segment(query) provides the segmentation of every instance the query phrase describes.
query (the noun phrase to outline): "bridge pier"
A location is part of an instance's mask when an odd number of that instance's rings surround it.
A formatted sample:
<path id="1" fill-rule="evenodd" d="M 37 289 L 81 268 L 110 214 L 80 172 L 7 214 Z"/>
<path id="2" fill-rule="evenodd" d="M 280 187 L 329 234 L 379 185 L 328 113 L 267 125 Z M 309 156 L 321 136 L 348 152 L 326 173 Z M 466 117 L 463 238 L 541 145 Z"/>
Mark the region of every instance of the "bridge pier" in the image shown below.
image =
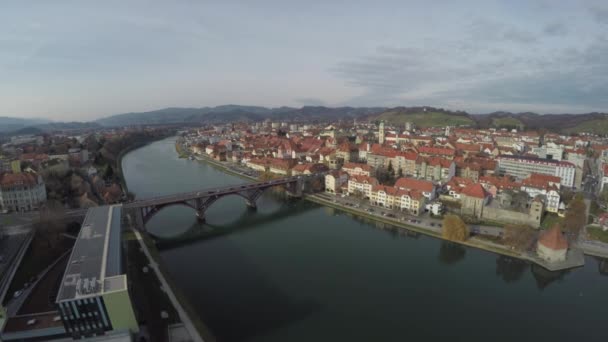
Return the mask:
<path id="1" fill-rule="evenodd" d="M 252 210 L 256 210 L 257 209 L 257 205 L 255 200 L 246 200 L 246 204 L 248 208 L 248 209 Z"/>
<path id="2" fill-rule="evenodd" d="M 205 214 L 204 210 L 197 210 L 196 214 L 198 222 L 200 223 L 204 223 L 206 219 L 205 218 Z"/>

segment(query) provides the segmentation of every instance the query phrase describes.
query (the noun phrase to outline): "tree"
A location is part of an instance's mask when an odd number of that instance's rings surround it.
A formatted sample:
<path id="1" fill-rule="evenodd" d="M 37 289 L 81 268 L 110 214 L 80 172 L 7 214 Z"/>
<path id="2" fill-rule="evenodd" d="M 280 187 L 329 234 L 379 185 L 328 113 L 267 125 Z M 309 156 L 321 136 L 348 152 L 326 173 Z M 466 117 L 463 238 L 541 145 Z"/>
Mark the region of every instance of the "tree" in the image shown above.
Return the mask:
<path id="1" fill-rule="evenodd" d="M 464 222 L 459 216 L 450 214 L 445 216 L 443 220 L 442 237 L 449 240 L 456 241 L 464 241 L 468 238 L 469 234 L 469 230 L 467 226 Z"/>
<path id="2" fill-rule="evenodd" d="M 404 177 L 403 176 L 403 172 L 402 168 L 399 168 L 398 171 L 398 178 Z"/>
<path id="3" fill-rule="evenodd" d="M 394 170 L 392 163 L 392 161 L 389 161 L 389 163 L 387 169 L 387 170 L 389 174 L 389 176 L 394 176 L 395 173 Z"/>
<path id="4" fill-rule="evenodd" d="M 577 235 L 587 222 L 586 211 L 586 206 L 582 197 L 577 195 L 570 203 L 567 210 L 563 223 L 563 229 L 568 232 Z"/>
<path id="5" fill-rule="evenodd" d="M 65 215 L 64 209 L 59 205 L 54 205 L 48 206 L 40 211 L 39 216 L 34 223 L 33 226 L 36 238 L 46 243 L 46 248 L 51 249 L 55 248 L 61 239 L 61 233 L 63 233 L 65 229 L 65 225 L 63 222 Z"/>
<path id="6" fill-rule="evenodd" d="M 506 225 L 503 238 L 503 243 L 507 246 L 519 251 L 525 251 L 530 247 L 533 242 L 536 235 L 535 231 L 531 228 L 527 226 L 523 225 Z"/>
<path id="7" fill-rule="evenodd" d="M 608 205 L 608 187 L 605 187 L 601 193 L 599 194 L 598 198 L 604 205 Z"/>

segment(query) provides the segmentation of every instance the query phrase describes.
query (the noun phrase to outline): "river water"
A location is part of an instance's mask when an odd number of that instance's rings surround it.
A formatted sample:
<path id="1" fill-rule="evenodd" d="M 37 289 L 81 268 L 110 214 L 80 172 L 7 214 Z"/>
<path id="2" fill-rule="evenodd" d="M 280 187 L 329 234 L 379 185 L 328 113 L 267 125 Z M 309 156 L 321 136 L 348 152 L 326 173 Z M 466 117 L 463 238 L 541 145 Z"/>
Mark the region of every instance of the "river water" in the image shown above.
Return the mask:
<path id="1" fill-rule="evenodd" d="M 587 256 L 585 267 L 565 272 L 552 273 L 538 267 L 483 251 L 457 246 L 435 239 L 359 219 L 306 201 L 286 202 L 266 193 L 258 202 L 258 211 L 249 211 L 241 197 L 231 196 L 218 201 L 207 213 L 207 224 L 199 226 L 191 209 L 179 206 L 165 208 L 148 223 L 147 228 L 159 238 L 175 237 L 192 229 L 229 233 L 174 246 L 161 250 L 162 258 L 175 281 L 219 341 L 411 341 L 426 340 L 511 341 L 515 340 L 560 341 L 608 341 L 608 279 L 605 262 Z M 123 168 L 129 189 L 139 198 L 245 182 L 207 164 L 177 158 L 172 138 L 156 142 L 127 154 L 123 160 Z"/>

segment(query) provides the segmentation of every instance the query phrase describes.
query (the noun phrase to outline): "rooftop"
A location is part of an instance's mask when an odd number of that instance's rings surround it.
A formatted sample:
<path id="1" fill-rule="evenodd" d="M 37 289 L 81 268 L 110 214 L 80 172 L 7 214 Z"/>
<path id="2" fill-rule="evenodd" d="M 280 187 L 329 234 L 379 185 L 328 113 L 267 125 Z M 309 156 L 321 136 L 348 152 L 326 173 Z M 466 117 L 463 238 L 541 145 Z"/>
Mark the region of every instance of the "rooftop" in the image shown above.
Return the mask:
<path id="1" fill-rule="evenodd" d="M 120 246 L 121 230 L 121 205 L 94 207 L 89 209 L 86 216 L 68 262 L 57 297 L 57 302 L 93 296 L 106 292 L 108 287 L 115 289 L 114 282 L 108 279 L 121 275 L 121 250 Z"/>

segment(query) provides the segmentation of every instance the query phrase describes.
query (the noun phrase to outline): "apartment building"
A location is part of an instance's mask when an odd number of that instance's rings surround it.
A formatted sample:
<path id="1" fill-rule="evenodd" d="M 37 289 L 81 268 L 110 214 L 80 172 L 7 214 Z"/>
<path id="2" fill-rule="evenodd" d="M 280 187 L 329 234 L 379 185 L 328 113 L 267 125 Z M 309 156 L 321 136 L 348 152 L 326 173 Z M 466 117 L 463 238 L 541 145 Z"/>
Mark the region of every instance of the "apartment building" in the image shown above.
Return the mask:
<path id="1" fill-rule="evenodd" d="M 498 162 L 498 170 L 501 175 L 510 175 L 520 180 L 526 179 L 533 173 L 549 175 L 560 177 L 562 186 L 573 187 L 574 185 L 576 169 L 575 165 L 569 162 L 530 157 L 516 156 L 500 156 L 497 158 Z"/>

